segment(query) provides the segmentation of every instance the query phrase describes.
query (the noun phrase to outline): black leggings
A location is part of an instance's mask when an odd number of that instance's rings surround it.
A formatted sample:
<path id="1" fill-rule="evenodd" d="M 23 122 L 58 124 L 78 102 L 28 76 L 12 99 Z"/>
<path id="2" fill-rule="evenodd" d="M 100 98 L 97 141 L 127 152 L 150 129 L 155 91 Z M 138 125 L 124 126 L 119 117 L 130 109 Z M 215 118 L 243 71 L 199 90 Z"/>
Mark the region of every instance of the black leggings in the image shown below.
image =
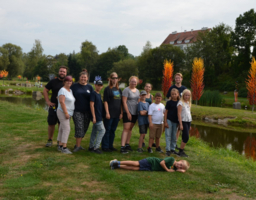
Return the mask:
<path id="1" fill-rule="evenodd" d="M 191 122 L 184 122 L 182 121 L 183 128 L 182 135 L 182 141 L 185 143 L 187 143 L 189 139 L 189 132 L 191 124 Z"/>

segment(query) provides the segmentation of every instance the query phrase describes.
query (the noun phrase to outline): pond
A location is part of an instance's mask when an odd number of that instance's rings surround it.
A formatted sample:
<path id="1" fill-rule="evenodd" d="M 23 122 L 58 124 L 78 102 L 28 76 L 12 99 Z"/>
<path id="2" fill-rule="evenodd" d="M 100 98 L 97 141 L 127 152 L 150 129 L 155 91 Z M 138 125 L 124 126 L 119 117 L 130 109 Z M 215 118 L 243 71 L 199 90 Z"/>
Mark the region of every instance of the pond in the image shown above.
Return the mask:
<path id="1" fill-rule="evenodd" d="M 251 132 L 251 133 L 247 131 L 245 132 L 230 130 L 225 129 L 220 126 L 214 127 L 210 124 L 200 122 L 200 126 L 195 122 L 193 122 L 190 133 L 190 136 L 193 136 L 199 138 L 208 143 L 213 147 L 222 147 L 239 152 L 241 154 L 247 157 L 251 157 L 256 161 L 256 133 Z M 18 96 L 12 95 L 13 96 L 0 94 L 0 100 L 10 102 L 16 104 L 22 104 L 26 105 L 30 107 L 41 107 L 47 109 L 47 107 L 44 98 L 38 99 L 32 98 L 28 95 L 22 95 Z"/>

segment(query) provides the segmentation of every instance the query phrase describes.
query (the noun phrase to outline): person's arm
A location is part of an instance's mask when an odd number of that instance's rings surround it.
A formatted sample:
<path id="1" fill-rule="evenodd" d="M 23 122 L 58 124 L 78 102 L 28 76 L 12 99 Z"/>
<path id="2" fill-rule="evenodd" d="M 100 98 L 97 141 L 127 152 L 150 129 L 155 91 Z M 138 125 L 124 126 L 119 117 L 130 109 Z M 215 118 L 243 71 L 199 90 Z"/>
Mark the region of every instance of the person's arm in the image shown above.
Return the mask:
<path id="1" fill-rule="evenodd" d="M 144 110 L 141 110 L 140 113 L 140 115 L 145 116 L 148 114 L 148 111 Z"/>
<path id="2" fill-rule="evenodd" d="M 61 95 L 57 98 L 59 98 L 59 101 L 62 109 L 64 113 L 66 118 L 69 119 L 70 117 L 67 111 L 67 109 L 65 103 L 65 96 L 63 95 Z"/>
<path id="3" fill-rule="evenodd" d="M 108 102 L 106 101 L 104 101 L 104 105 L 106 113 L 106 119 L 110 119 L 109 109 L 108 104 Z"/>
<path id="4" fill-rule="evenodd" d="M 182 169 L 177 169 L 176 171 L 178 172 L 185 173 L 186 171 Z"/>
<path id="5" fill-rule="evenodd" d="M 174 172 L 176 171 L 172 169 L 168 169 L 165 163 L 165 160 L 162 160 L 160 163 L 161 166 L 165 171 L 170 172 Z"/>
<path id="6" fill-rule="evenodd" d="M 55 105 L 55 103 L 52 103 L 49 99 L 48 92 L 50 91 L 46 88 L 44 88 L 43 93 L 44 98 L 48 106 L 50 107 Z"/>
<path id="7" fill-rule="evenodd" d="M 153 103 L 153 95 L 151 95 L 151 100 Z"/>
<path id="8" fill-rule="evenodd" d="M 178 115 L 179 127 L 180 130 L 183 130 L 182 120 L 181 115 L 182 109 L 182 105 L 178 105 L 178 109 L 177 107 L 178 111 Z"/>
<path id="9" fill-rule="evenodd" d="M 164 116 L 164 124 L 166 128 L 169 128 L 167 121 L 168 110 L 166 108 Z"/>
<path id="10" fill-rule="evenodd" d="M 128 119 L 131 121 L 132 117 L 128 109 L 127 102 L 127 97 L 123 96 L 122 97 L 123 107 L 127 114 Z"/>
<path id="11" fill-rule="evenodd" d="M 120 119 L 122 119 L 123 115 L 123 108 L 121 104 L 121 112 L 119 118 Z"/>
<path id="12" fill-rule="evenodd" d="M 93 119 L 93 124 L 97 123 L 96 122 L 96 119 L 94 106 L 94 102 L 92 101 L 90 101 L 90 106 L 91 112 Z"/>

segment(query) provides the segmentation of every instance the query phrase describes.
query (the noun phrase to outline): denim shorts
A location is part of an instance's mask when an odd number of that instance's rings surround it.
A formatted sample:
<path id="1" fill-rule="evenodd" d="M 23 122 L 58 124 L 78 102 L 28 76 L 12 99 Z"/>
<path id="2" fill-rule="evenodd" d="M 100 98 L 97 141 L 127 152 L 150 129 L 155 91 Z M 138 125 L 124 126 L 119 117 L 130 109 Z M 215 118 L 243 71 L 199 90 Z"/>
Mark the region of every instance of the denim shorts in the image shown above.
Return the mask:
<path id="1" fill-rule="evenodd" d="M 139 169 L 139 170 L 144 171 L 152 171 L 151 166 L 151 164 L 146 160 L 148 159 L 143 159 L 139 161 L 139 166 L 140 164 Z"/>

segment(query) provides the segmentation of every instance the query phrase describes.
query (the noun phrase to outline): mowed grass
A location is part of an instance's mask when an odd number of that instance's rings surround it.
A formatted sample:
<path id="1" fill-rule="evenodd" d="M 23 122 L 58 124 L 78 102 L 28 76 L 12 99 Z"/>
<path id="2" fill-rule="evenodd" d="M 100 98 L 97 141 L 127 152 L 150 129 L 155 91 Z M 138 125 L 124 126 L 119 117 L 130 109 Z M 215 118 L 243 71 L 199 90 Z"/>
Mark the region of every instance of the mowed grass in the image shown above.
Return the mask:
<path id="1" fill-rule="evenodd" d="M 256 163 L 235 152 L 221 148 L 217 149 L 210 148 L 207 144 L 195 138 L 191 138 L 187 144 L 186 151 L 189 156 L 187 159 L 191 164 L 190 169 L 185 173 L 152 172 L 115 170 L 111 170 L 109 166 L 109 161 L 115 158 L 119 160 L 139 160 L 149 156 L 153 156 L 164 158 L 165 154 L 154 153 L 149 155 L 147 152 L 140 154 L 135 151 L 125 155 L 120 154 L 120 152 L 104 153 L 100 155 L 88 152 L 88 150 L 83 151 L 70 155 L 64 155 L 57 151 L 56 144 L 57 128 L 54 137 L 54 146 L 50 148 L 44 147 L 47 137 L 47 112 L 41 109 L 34 109 L 23 106 L 19 106 L 6 102 L 0 101 L 0 129 L 1 133 L 0 148 L 0 199 L 244 199 L 256 197 L 256 186 L 255 182 L 256 176 Z M 131 145 L 133 149 L 137 149 L 139 135 L 137 125 L 133 131 Z M 116 132 L 115 147 L 120 149 L 120 141 L 122 130 L 121 121 Z M 71 121 L 72 128 L 68 144 L 68 148 L 72 149 L 75 143 L 73 122 Z M 88 148 L 91 129 L 91 125 L 81 145 Z M 161 145 L 164 150 L 165 144 L 164 134 L 161 139 Z M 148 142 L 148 134 L 145 141 Z"/>

